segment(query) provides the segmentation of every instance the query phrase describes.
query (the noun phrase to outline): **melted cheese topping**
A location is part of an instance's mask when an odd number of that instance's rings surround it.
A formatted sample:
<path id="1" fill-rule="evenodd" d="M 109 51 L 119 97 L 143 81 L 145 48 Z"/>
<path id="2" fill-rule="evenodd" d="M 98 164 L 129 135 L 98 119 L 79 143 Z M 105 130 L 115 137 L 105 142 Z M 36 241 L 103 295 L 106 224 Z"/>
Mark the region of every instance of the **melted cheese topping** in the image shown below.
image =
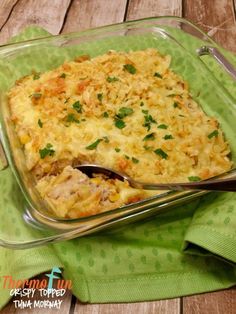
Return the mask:
<path id="1" fill-rule="evenodd" d="M 92 59 L 85 56 L 64 64 L 56 69 L 40 74 L 33 74 L 19 80 L 9 93 L 9 104 L 17 133 L 24 149 L 28 169 L 33 172 L 38 179 L 44 180 L 61 173 L 66 166 L 78 163 L 97 163 L 126 173 L 137 180 L 149 182 L 181 182 L 198 179 L 206 179 L 229 170 L 232 164 L 228 156 L 230 150 L 216 119 L 206 115 L 192 98 L 186 82 L 170 70 L 171 57 L 161 55 L 154 49 L 126 53 L 112 51 Z M 79 209 L 75 216 L 82 215 Z"/>

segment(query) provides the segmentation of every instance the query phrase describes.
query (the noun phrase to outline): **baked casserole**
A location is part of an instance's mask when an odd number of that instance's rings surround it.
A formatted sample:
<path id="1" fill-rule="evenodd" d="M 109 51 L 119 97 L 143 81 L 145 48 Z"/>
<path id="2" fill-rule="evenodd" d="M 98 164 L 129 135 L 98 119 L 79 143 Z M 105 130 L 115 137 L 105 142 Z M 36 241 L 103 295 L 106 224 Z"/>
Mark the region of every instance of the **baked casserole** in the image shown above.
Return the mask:
<path id="1" fill-rule="evenodd" d="M 89 163 L 99 164 L 125 173 L 137 180 L 153 183 L 183 182 L 203 180 L 218 175 L 231 169 L 232 163 L 229 157 L 230 149 L 215 118 L 207 116 L 191 96 L 187 82 L 170 69 L 171 57 L 162 55 L 155 49 L 150 48 L 142 51 L 120 52 L 112 51 L 92 59 L 84 55 L 53 70 L 43 73 L 35 73 L 18 80 L 8 95 L 12 121 L 24 151 L 28 170 L 35 176 L 37 182 L 36 187 L 58 217 L 76 218 L 95 214 L 135 202 L 157 193 L 148 191 L 133 189 L 127 183 L 100 176 L 90 178 L 73 167 L 78 164 Z"/>

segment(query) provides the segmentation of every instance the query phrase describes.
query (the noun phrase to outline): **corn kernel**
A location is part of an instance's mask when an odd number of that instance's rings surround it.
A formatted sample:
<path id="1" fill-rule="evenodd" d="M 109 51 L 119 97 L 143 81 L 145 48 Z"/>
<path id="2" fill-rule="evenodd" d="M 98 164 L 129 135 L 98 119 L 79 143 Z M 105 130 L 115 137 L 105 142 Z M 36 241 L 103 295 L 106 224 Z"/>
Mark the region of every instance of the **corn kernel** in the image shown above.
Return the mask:
<path id="1" fill-rule="evenodd" d="M 97 177 L 93 178 L 91 178 L 90 181 L 95 184 L 99 185 L 101 182 L 101 178 Z"/>
<path id="2" fill-rule="evenodd" d="M 30 139 L 29 135 L 25 134 L 24 134 L 20 136 L 20 142 L 23 144 L 27 144 L 30 140 Z"/>
<path id="3" fill-rule="evenodd" d="M 120 196 L 118 193 L 113 194 L 109 195 L 109 199 L 111 202 L 115 202 L 119 200 Z"/>

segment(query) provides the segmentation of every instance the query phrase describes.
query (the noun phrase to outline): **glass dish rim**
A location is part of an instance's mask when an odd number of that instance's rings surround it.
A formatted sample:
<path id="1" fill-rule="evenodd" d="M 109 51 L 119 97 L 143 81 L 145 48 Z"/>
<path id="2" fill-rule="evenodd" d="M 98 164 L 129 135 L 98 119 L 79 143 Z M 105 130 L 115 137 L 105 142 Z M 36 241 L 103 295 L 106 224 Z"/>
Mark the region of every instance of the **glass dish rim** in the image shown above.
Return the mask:
<path id="1" fill-rule="evenodd" d="M 188 24 L 195 29 L 204 36 L 207 40 L 208 41 L 210 41 L 213 45 L 221 48 L 219 44 L 212 39 L 207 33 L 202 30 L 195 24 L 188 19 L 182 17 L 169 15 L 165 15 L 167 16 L 162 16 L 148 17 L 132 20 L 121 22 L 95 27 L 90 28 L 78 31 L 74 31 L 66 33 L 59 34 L 53 35 L 48 35 L 32 39 L 19 41 L 20 42 L 11 42 L 11 41 L 5 44 L 0 45 L 0 52 L 1 54 L 3 49 L 8 47 L 13 48 L 14 48 L 22 46 L 24 44 L 38 43 L 42 42 L 46 40 L 53 40 L 57 38 L 62 38 L 70 36 L 81 35 L 83 36 L 87 34 L 87 33 L 92 34 L 95 32 L 103 31 L 107 29 L 111 29 L 114 27 L 121 27 L 124 25 L 133 25 L 136 23 L 145 22 L 145 21 L 149 22 L 159 20 L 166 20 L 170 19 Z M 13 36 L 13 40 L 14 38 L 16 36 Z"/>

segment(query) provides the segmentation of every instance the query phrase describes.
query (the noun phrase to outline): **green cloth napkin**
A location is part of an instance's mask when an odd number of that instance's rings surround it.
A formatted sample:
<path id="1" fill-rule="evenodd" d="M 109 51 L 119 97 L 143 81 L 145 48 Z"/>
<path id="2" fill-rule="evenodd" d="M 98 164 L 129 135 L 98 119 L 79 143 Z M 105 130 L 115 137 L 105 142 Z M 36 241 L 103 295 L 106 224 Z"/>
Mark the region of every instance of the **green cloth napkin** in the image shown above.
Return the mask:
<path id="1" fill-rule="evenodd" d="M 211 193 L 186 205 L 179 206 L 164 214 L 159 215 L 148 220 L 137 222 L 123 227 L 52 245 L 20 251 L 0 248 L 0 307 L 4 306 L 10 299 L 9 290 L 2 288 L 3 276 L 10 275 L 15 279 L 29 278 L 54 267 L 62 267 L 64 271 L 63 275 L 65 279 L 70 279 L 74 282 L 72 292 L 83 302 L 99 303 L 108 302 L 128 302 L 164 299 L 226 288 L 236 285 L 236 193 Z M 2 230 L 7 227 L 17 236 L 28 232 L 26 226 L 20 223 L 18 207 L 23 203 L 23 198 L 9 168 L 0 174 L 0 218 Z M 48 33 L 37 27 L 30 27 L 12 41 L 43 36 Z M 217 74 L 222 82 L 232 94 L 236 92 L 236 85 L 226 75 L 217 70 Z M 209 65 L 214 72 L 214 63 L 210 59 Z M 5 85 L 0 72 L 0 85 Z M 236 63 L 236 57 L 230 55 L 231 59 Z M 195 40 L 185 39 L 185 44 Z"/>

